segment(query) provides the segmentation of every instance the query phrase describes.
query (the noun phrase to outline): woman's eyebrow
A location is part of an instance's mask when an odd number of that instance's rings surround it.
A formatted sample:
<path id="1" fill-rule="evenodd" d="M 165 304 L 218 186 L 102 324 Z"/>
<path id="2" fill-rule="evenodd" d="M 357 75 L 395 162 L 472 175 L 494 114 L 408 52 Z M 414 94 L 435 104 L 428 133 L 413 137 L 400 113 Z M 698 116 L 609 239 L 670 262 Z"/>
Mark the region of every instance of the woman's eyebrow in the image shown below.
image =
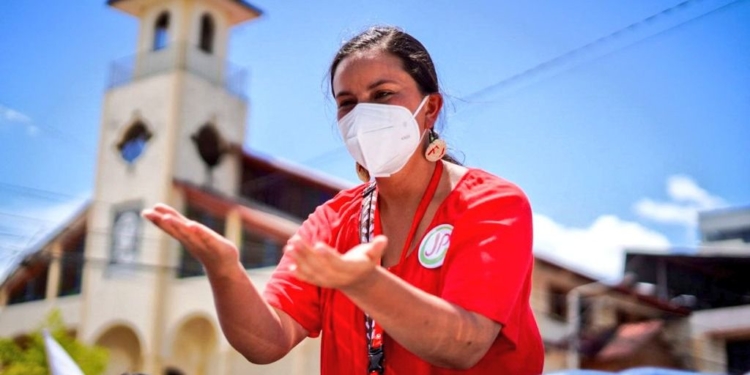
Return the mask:
<path id="1" fill-rule="evenodd" d="M 389 83 L 399 83 L 395 81 L 388 79 L 380 79 L 367 86 L 367 90 L 371 90 L 381 85 Z M 341 96 L 348 95 L 354 95 L 350 92 L 345 90 L 337 93 L 336 93 L 334 97 L 337 98 Z"/>
<path id="2" fill-rule="evenodd" d="M 377 81 L 376 81 L 368 86 L 368 90 L 370 90 L 374 88 L 383 84 L 390 83 L 397 83 L 396 81 L 387 79 L 381 79 Z"/>

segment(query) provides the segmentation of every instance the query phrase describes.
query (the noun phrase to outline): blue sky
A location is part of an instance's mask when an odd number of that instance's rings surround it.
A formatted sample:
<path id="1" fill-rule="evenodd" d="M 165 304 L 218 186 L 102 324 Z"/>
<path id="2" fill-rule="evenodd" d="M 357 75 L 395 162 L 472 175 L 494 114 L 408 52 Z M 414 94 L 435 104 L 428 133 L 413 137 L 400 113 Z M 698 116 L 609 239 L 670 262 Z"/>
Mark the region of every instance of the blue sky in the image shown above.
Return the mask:
<path id="1" fill-rule="evenodd" d="M 247 85 L 250 107 L 245 148 L 312 168 L 355 182 L 353 163 L 340 142 L 325 76 L 331 58 L 342 41 L 371 24 L 399 25 L 422 41 L 433 55 L 448 101 L 443 136 L 469 166 L 483 168 L 519 184 L 527 192 L 535 212 L 536 253 L 601 277 L 616 278 L 622 267 L 622 248 L 696 247 L 695 213 L 700 210 L 750 205 L 750 10 L 750 1 L 605 0 L 535 1 L 477 1 L 460 4 L 444 1 L 330 1 L 323 3 L 260 0 L 252 3 L 264 11 L 262 18 L 234 29 L 228 60 L 251 71 Z M 105 1 L 45 2 L 6 0 L 0 3 L 0 182 L 0 265 L 64 220 L 92 190 L 102 100 L 110 62 L 135 53 L 137 20 L 106 6 Z"/>

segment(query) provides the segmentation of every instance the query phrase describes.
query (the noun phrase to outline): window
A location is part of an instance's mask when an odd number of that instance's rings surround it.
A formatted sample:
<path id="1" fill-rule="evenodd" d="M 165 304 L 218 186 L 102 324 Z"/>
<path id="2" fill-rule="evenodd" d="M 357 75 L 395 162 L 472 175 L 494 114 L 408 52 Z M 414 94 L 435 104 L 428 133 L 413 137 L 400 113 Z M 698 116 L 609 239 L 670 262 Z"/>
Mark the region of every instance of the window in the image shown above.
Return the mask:
<path id="1" fill-rule="evenodd" d="M 584 296 L 580 296 L 579 309 L 578 313 L 579 315 L 579 323 L 582 330 L 590 326 L 592 322 L 593 312 L 593 303 L 591 299 L 593 297 Z"/>
<path id="2" fill-rule="evenodd" d="M 750 339 L 743 340 L 727 341 L 726 344 L 727 366 L 727 373 L 732 375 L 739 374 L 745 374 L 750 372 Z"/>
<path id="3" fill-rule="evenodd" d="M 279 210 L 303 220 L 307 218 L 317 207 L 333 197 L 335 192 L 328 191 L 297 179 L 293 176 L 278 170 L 246 164 L 243 170 L 243 181 L 241 193 L 242 196 Z"/>
<path id="4" fill-rule="evenodd" d="M 560 288 L 554 287 L 550 287 L 547 292 L 548 293 L 547 298 L 549 307 L 550 317 L 560 321 L 566 321 L 567 317 L 567 306 L 566 291 Z"/>
<path id="5" fill-rule="evenodd" d="M 61 260 L 61 269 L 58 296 L 79 295 L 81 291 L 81 281 L 84 262 L 85 231 L 73 241 L 70 247 L 64 249 Z"/>
<path id="6" fill-rule="evenodd" d="M 199 208 L 192 206 L 188 206 L 187 211 L 185 216 L 189 219 L 194 220 L 206 226 L 219 234 L 224 235 L 225 231 L 225 222 L 224 218 L 219 218 Z M 181 278 L 205 275 L 205 271 L 201 263 L 196 259 L 183 247 L 181 247 L 181 254 L 180 265 L 178 271 L 178 277 Z"/>
<path id="7" fill-rule="evenodd" d="M 707 242 L 721 241 L 738 239 L 745 243 L 750 243 L 750 228 L 742 228 L 738 229 L 719 231 L 715 231 L 709 232 L 704 234 L 704 241 Z"/>
<path id="8" fill-rule="evenodd" d="M 27 275 L 19 285 L 11 287 L 8 300 L 8 304 L 14 304 L 40 300 L 43 300 L 46 296 L 47 285 L 49 266 L 48 260 L 33 260 L 21 264 L 27 268 Z"/>
<path id="9" fill-rule="evenodd" d="M 283 245 L 275 240 L 258 235 L 247 231 L 243 231 L 242 245 L 240 251 L 241 262 L 245 269 L 249 269 L 272 266 L 277 264 L 281 258 L 283 249 Z"/>
<path id="10" fill-rule="evenodd" d="M 213 53 L 213 46 L 215 30 L 214 22 L 212 18 L 209 14 L 205 14 L 201 17 L 200 36 L 199 48 L 203 51 L 210 54 Z"/>
<path id="11" fill-rule="evenodd" d="M 169 25 L 169 15 L 167 12 L 163 12 L 158 17 L 155 24 L 153 46 L 153 50 L 159 50 L 164 48 L 167 46 L 169 39 L 168 31 Z"/>
<path id="12" fill-rule="evenodd" d="M 120 152 L 122 158 L 129 164 L 133 164 L 136 159 L 141 156 L 145 148 L 146 144 L 152 135 L 143 123 L 137 122 L 127 130 L 118 144 L 117 147 Z"/>

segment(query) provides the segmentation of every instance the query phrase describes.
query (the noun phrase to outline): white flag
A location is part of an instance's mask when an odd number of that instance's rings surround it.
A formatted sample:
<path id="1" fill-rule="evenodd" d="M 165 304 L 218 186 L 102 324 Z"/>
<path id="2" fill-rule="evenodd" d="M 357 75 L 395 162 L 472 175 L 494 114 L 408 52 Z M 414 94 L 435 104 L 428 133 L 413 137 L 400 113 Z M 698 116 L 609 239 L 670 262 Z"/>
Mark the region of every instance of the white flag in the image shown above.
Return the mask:
<path id="1" fill-rule="evenodd" d="M 84 375 L 82 371 L 69 355 L 50 334 L 45 328 L 43 333 L 48 366 L 51 375 Z"/>

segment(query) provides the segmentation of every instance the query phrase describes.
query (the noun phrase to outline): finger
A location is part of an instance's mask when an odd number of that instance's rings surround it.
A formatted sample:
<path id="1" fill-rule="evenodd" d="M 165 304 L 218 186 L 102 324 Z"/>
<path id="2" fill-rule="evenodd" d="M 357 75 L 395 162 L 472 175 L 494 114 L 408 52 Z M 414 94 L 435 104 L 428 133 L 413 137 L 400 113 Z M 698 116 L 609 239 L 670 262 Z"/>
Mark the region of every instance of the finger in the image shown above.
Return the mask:
<path id="1" fill-rule="evenodd" d="M 179 236 L 175 229 L 173 221 L 169 215 L 164 215 L 157 213 L 152 212 L 143 215 L 148 219 L 155 225 L 163 231 L 173 237 Z"/>
<path id="2" fill-rule="evenodd" d="M 177 219 L 181 221 L 187 221 L 189 220 L 185 217 L 178 211 L 172 207 L 163 203 L 157 203 L 153 208 L 154 211 L 163 214 L 161 215 L 167 214 L 171 215 Z"/>
<path id="3" fill-rule="evenodd" d="M 186 229 L 186 224 L 176 219 L 172 215 L 166 214 L 162 220 L 164 229 L 168 231 L 169 234 L 180 242 L 187 247 L 191 247 L 195 246 L 195 241 L 193 237 Z"/>
<path id="4" fill-rule="evenodd" d="M 152 220 L 153 218 L 160 217 L 160 214 L 159 214 L 152 209 L 148 208 L 147 209 L 143 209 L 141 212 L 141 216 L 149 220 Z"/>
<path id="5" fill-rule="evenodd" d="M 319 263 L 324 264 L 329 267 L 334 266 L 332 267 L 341 266 L 341 254 L 337 251 L 323 242 L 318 242 L 312 247 L 311 251 L 312 255 L 317 259 Z"/>
<path id="6" fill-rule="evenodd" d="M 187 230 L 195 236 L 202 244 L 208 248 L 214 248 L 220 246 L 230 246 L 232 245 L 231 241 L 230 241 L 218 233 L 206 226 L 198 222 L 192 221 L 187 226 Z"/>
<path id="7" fill-rule="evenodd" d="M 318 282 L 311 273 L 308 272 L 298 267 L 297 267 L 293 269 L 290 269 L 290 271 L 294 277 L 301 281 L 314 285 L 319 286 Z"/>
<path id="8" fill-rule="evenodd" d="M 288 269 L 294 277 L 300 280 L 314 285 L 318 285 L 316 278 L 316 273 L 310 266 L 309 262 L 301 261 L 296 257 L 297 255 L 295 249 L 291 249 L 289 254 L 292 259 L 292 261 Z"/>
<path id="9" fill-rule="evenodd" d="M 387 236 L 381 235 L 377 235 L 370 243 L 371 247 L 367 248 L 365 253 L 371 260 L 375 261 L 380 262 L 383 255 L 388 242 Z"/>
<path id="10" fill-rule="evenodd" d="M 312 251 L 309 245 L 300 237 L 295 235 L 288 242 L 287 246 L 288 250 L 297 262 L 309 262 L 313 255 Z"/>
<path id="11" fill-rule="evenodd" d="M 303 240 L 295 239 L 287 245 L 286 250 L 294 262 L 294 266 L 290 268 L 299 279 L 315 285 L 321 286 L 321 282 L 325 280 L 330 273 L 331 269 L 335 268 L 335 259 L 333 259 L 327 246 L 323 243 L 319 243 L 314 247 L 308 246 Z"/>
<path id="12" fill-rule="evenodd" d="M 304 248 L 309 249 L 310 247 L 309 243 L 299 235 L 294 235 L 289 239 L 287 243 L 294 246 L 295 247 L 300 248 Z"/>

